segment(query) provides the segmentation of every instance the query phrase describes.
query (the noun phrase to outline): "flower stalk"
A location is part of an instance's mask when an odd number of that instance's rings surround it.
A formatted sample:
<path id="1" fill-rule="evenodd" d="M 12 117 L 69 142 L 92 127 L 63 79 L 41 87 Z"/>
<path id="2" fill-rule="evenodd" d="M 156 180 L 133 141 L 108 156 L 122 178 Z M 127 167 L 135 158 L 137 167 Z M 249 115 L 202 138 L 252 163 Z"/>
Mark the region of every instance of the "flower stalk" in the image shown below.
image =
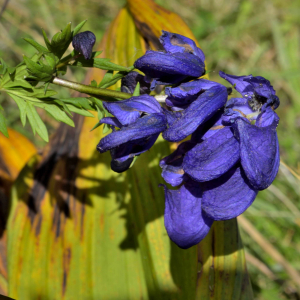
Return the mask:
<path id="1" fill-rule="evenodd" d="M 107 89 L 99 88 L 94 87 L 83 84 L 78 83 L 67 80 L 57 77 L 53 77 L 51 81 L 53 84 L 69 88 L 77 91 L 83 93 L 93 96 L 98 95 L 96 96 L 101 96 L 117 98 L 122 99 L 128 99 L 133 96 L 132 95 L 132 94 Z M 108 101 L 107 98 L 106 101 Z"/>

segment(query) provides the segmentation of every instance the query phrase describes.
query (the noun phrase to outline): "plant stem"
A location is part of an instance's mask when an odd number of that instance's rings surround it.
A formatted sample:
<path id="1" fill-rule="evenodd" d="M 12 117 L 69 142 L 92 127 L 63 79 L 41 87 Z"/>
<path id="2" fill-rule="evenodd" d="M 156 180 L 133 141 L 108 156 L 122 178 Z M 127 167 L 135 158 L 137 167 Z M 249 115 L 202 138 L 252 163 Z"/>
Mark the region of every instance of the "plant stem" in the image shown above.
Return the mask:
<path id="1" fill-rule="evenodd" d="M 77 54 L 76 56 L 74 50 L 73 52 L 68 55 L 69 56 L 64 57 L 56 67 L 56 69 L 58 69 L 66 65 L 71 61 L 74 60 L 82 55 L 83 54 Z"/>
<path id="2" fill-rule="evenodd" d="M 108 89 L 98 88 L 82 84 L 70 81 L 56 77 L 53 77 L 51 83 L 61 86 L 63 86 L 77 91 L 83 93 L 93 96 L 97 95 L 100 96 L 110 97 L 122 99 L 128 99 L 133 96 L 132 95 L 132 94 L 116 91 L 110 90 Z"/>

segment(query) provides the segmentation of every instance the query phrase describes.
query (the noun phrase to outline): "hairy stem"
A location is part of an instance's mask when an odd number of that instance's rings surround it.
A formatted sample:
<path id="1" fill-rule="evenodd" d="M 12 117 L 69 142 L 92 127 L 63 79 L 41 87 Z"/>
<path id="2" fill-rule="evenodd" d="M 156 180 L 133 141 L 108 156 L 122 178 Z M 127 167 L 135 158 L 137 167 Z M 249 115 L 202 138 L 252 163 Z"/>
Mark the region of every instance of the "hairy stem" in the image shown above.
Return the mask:
<path id="1" fill-rule="evenodd" d="M 61 86 L 69 88 L 77 91 L 83 93 L 93 96 L 101 96 L 117 98 L 122 99 L 128 99 L 133 96 L 132 95 L 132 94 L 116 91 L 107 89 L 99 88 L 94 87 L 74 82 L 63 79 L 57 77 L 53 77 L 51 83 Z"/>

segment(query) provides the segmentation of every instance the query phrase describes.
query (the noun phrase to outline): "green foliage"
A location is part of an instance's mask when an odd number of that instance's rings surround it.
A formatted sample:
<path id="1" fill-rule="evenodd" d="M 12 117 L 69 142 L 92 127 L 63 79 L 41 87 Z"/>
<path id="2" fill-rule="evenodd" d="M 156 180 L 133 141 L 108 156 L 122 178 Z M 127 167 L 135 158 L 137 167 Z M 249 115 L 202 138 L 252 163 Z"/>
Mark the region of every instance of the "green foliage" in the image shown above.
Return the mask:
<path id="1" fill-rule="evenodd" d="M 25 41 L 36 49 L 39 52 L 30 58 L 23 56 L 24 61 L 14 68 L 9 68 L 2 58 L 0 61 L 0 91 L 5 91 L 16 103 L 20 111 L 21 124 L 25 127 L 27 118 L 33 132 L 38 134 L 44 141 L 48 142 L 48 131 L 43 121 L 36 110 L 36 108 L 44 109 L 53 118 L 57 121 L 73 126 L 72 112 L 89 117 L 95 117 L 90 111 L 98 111 L 98 117 L 109 114 L 104 108 L 101 101 L 95 98 L 53 98 L 57 93 L 56 91 L 49 89 L 49 84 L 53 83 L 53 78 L 58 75 L 64 75 L 67 70 L 67 66 L 88 67 L 93 67 L 105 70 L 109 70 L 105 79 L 99 86 L 106 88 L 114 84 L 129 72 L 133 68 L 128 68 L 112 63 L 109 59 L 101 58 L 94 58 L 103 51 L 94 51 L 90 60 L 85 60 L 83 56 L 74 50 L 68 55 L 62 58 L 70 44 L 74 35 L 78 33 L 86 22 L 86 20 L 77 25 L 72 32 L 70 22 L 62 31 L 55 34 L 50 42 L 44 30 L 42 32 L 47 49 L 31 38 L 24 38 Z M 0 117 L 0 131 L 7 136 L 8 135 L 5 117 L 1 112 Z M 111 129 L 107 124 L 103 130 L 107 132 Z M 98 83 L 94 82 L 90 85 L 96 88 Z M 119 71 L 117 74 L 113 75 L 113 71 Z"/>

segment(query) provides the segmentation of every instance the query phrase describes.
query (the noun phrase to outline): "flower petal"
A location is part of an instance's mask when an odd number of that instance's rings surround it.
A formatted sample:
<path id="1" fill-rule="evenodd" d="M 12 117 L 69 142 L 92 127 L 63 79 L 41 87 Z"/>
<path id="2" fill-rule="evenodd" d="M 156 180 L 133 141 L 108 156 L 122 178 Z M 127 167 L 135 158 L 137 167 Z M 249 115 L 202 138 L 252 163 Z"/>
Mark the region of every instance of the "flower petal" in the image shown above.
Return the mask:
<path id="1" fill-rule="evenodd" d="M 248 82 L 243 80 L 253 78 L 253 76 L 252 75 L 244 76 L 240 76 L 230 75 L 220 71 L 219 73 L 220 77 L 224 78 L 226 80 L 231 84 L 232 84 L 237 91 L 241 94 L 246 97 L 246 95 L 250 96 L 254 94 L 254 87 Z"/>
<path id="2" fill-rule="evenodd" d="M 111 170 L 117 173 L 121 173 L 129 169 L 131 164 L 133 161 L 134 157 L 129 157 L 127 160 L 120 162 L 116 160 L 112 159 L 111 162 Z"/>
<path id="3" fill-rule="evenodd" d="M 148 137 L 130 141 L 114 148 L 111 151 L 111 155 L 113 160 L 115 160 L 120 163 L 125 161 L 130 158 L 137 156 L 147 151 L 153 146 L 159 135 L 159 133 L 155 134 Z"/>
<path id="4" fill-rule="evenodd" d="M 232 98 L 227 101 L 226 106 L 227 109 L 231 108 L 231 109 L 240 111 L 241 112 L 246 115 L 253 113 L 253 111 L 251 107 L 250 107 L 248 103 L 248 99 L 244 98 Z"/>
<path id="5" fill-rule="evenodd" d="M 166 104 L 170 107 L 185 108 L 192 102 L 196 99 L 200 92 L 202 92 L 214 86 L 221 86 L 221 85 L 215 82 L 209 80 L 201 79 L 197 79 L 199 80 L 194 80 L 189 82 L 183 83 L 179 86 L 174 88 L 168 87 L 166 87 L 165 92 L 168 96 L 166 100 Z"/>
<path id="6" fill-rule="evenodd" d="M 98 144 L 97 149 L 100 153 L 106 152 L 106 151 L 116 147 L 129 141 L 131 141 L 144 138 L 148 139 L 148 137 L 154 134 L 158 134 L 166 129 L 166 117 L 162 114 L 151 114 L 138 119 L 135 123 L 123 127 L 119 130 L 113 132 L 101 139 L 100 143 Z"/>
<path id="7" fill-rule="evenodd" d="M 246 177 L 243 172 L 242 168 L 239 165 L 238 167 L 234 167 L 222 176 L 214 180 L 202 183 L 201 184 L 201 188 L 203 189 L 202 208 L 211 219 L 218 220 L 228 220 L 236 217 L 245 211 L 252 203 L 257 195 L 257 191 L 250 186 Z"/>
<path id="8" fill-rule="evenodd" d="M 162 176 L 166 182 L 172 185 L 173 186 L 177 186 L 184 182 L 185 176 L 182 165 L 183 162 L 183 158 L 186 152 L 196 145 L 196 144 L 189 141 L 188 141 L 181 143 L 175 151 L 171 154 L 160 161 L 160 166 L 162 169 Z"/>
<path id="9" fill-rule="evenodd" d="M 140 116 L 142 112 L 148 113 L 149 114 L 162 112 L 162 109 L 160 105 L 154 97 L 147 95 L 137 96 L 129 98 L 131 99 L 112 102 L 103 102 L 104 107 L 112 114 L 117 118 L 122 125 L 127 125 L 132 123 L 136 121 Z"/>
<path id="10" fill-rule="evenodd" d="M 102 118 L 99 122 L 101 124 L 106 124 L 114 126 L 120 128 L 123 126 L 118 120 L 117 118 L 113 117 L 106 117 Z"/>
<path id="11" fill-rule="evenodd" d="M 254 189 L 261 190 L 265 189 L 272 183 L 276 176 L 278 171 L 280 159 L 279 158 L 279 148 L 276 130 L 276 126 L 271 125 L 266 127 L 259 127 L 250 124 L 241 118 L 238 118 L 233 125 L 236 136 L 240 143 L 241 164 L 250 183 Z"/>
<path id="12" fill-rule="evenodd" d="M 223 107 L 226 102 L 227 98 L 227 91 L 226 87 L 220 86 L 215 86 L 206 91 L 199 96 L 195 101 L 191 103 L 187 109 L 183 111 L 181 117 L 176 120 L 163 134 L 164 139 L 171 141 L 177 142 L 182 140 L 188 136 L 196 130 L 198 126 L 210 119 L 217 111 Z"/>
<path id="13" fill-rule="evenodd" d="M 256 94 L 263 97 L 268 98 L 272 95 L 275 95 L 275 91 L 274 89 L 268 80 L 263 77 L 259 76 L 253 77 L 253 76 L 248 78 L 244 78 L 244 81 L 250 83 L 255 91 Z"/>
<path id="14" fill-rule="evenodd" d="M 279 122 L 279 118 L 277 114 L 275 113 L 271 107 L 267 107 L 262 113 L 258 115 L 255 125 L 259 127 L 266 127 L 271 125 L 277 127 L 277 126 Z"/>
<path id="15" fill-rule="evenodd" d="M 188 53 L 176 53 L 172 54 L 161 52 L 148 50 L 147 53 L 135 61 L 134 65 L 137 69 L 141 70 L 144 74 L 151 78 L 155 79 L 157 84 L 175 84 L 180 82 L 188 77 L 199 77 L 203 74 L 205 70 L 205 66 L 203 61 L 195 55 Z"/>
<path id="16" fill-rule="evenodd" d="M 196 181 L 209 181 L 219 177 L 225 173 L 237 163 L 240 157 L 239 152 L 239 143 L 234 136 L 231 127 L 225 127 L 219 131 L 210 138 L 197 145 L 187 152 L 183 161 L 183 170 Z"/>
<path id="17" fill-rule="evenodd" d="M 146 82 L 145 80 L 145 76 L 142 75 L 135 71 L 130 71 L 126 76 L 122 78 L 121 85 L 121 90 L 122 92 L 131 93 L 131 95 L 134 91 L 137 84 L 138 83 L 140 83 L 140 94 L 149 94 L 150 92 L 150 83 Z"/>
<path id="18" fill-rule="evenodd" d="M 160 38 L 159 39 L 165 50 L 170 53 L 175 53 L 179 52 L 183 53 L 186 52 L 191 53 L 197 56 L 204 62 L 205 58 L 203 51 L 199 48 L 196 45 L 194 41 L 186 37 L 179 34 L 169 32 L 162 30 L 162 34 Z"/>
<path id="19" fill-rule="evenodd" d="M 82 53 L 85 59 L 87 60 L 91 58 L 92 53 L 92 49 L 96 41 L 96 38 L 94 34 L 90 31 L 86 31 L 77 34 L 73 37 L 72 44 L 74 48 L 77 52 Z"/>
<path id="20" fill-rule="evenodd" d="M 169 190 L 164 185 L 165 195 L 165 226 L 170 239 L 180 247 L 186 249 L 200 242 L 208 233 L 213 222 L 213 220 L 204 213 L 201 208 L 201 191 L 198 185 L 194 185 L 186 183 L 178 190 Z"/>

